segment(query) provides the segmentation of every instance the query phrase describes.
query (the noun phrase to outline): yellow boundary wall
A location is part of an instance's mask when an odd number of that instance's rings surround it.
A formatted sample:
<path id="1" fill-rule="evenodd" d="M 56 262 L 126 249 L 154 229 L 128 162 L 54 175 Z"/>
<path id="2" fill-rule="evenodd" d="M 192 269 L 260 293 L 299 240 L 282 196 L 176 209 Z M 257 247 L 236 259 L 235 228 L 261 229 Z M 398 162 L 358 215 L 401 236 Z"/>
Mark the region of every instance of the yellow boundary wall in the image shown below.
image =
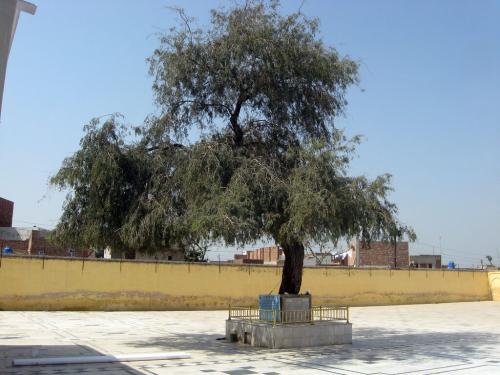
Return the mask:
<path id="1" fill-rule="evenodd" d="M 500 301 L 500 271 L 493 271 L 488 274 L 492 300 L 495 301 Z"/>
<path id="2" fill-rule="evenodd" d="M 0 262 L 0 309 L 7 310 L 169 310 L 220 309 L 227 308 L 228 304 L 239 305 L 256 305 L 258 294 L 276 293 L 281 279 L 281 267 L 239 265 L 196 264 L 165 262 L 151 262 L 68 259 L 49 259 L 6 256 Z M 453 302 L 491 300 L 490 284 L 495 287 L 494 298 L 500 299 L 500 272 L 489 273 L 480 271 L 353 269 L 339 268 L 305 268 L 302 292 L 311 291 L 314 304 L 336 304 L 353 306 Z"/>

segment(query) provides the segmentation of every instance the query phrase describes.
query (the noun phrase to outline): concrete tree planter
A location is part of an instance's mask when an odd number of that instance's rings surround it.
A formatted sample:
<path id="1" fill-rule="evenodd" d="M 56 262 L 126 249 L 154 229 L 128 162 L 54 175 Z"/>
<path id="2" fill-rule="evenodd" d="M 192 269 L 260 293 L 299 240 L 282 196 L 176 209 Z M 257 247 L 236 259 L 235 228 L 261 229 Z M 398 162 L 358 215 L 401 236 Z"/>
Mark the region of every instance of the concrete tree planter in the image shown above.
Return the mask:
<path id="1" fill-rule="evenodd" d="M 352 325 L 349 321 L 348 307 L 319 306 L 311 307 L 311 295 L 268 295 L 259 297 L 259 307 L 230 307 L 229 316 L 226 322 L 226 335 L 228 339 L 253 346 L 264 347 L 275 349 L 309 347 L 339 344 L 352 344 Z"/>

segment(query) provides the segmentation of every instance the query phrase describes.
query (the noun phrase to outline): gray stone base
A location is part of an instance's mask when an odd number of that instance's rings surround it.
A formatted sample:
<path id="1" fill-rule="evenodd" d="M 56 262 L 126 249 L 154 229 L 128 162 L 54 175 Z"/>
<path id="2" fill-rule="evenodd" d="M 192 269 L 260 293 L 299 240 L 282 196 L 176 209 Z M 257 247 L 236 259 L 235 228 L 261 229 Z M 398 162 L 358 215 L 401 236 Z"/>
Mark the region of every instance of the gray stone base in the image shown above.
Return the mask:
<path id="1" fill-rule="evenodd" d="M 232 320 L 226 320 L 226 339 L 230 340 L 232 336 L 239 342 L 248 344 L 252 346 L 264 347 L 276 349 L 285 348 L 310 347 L 337 344 L 352 344 L 352 323 L 329 321 L 318 321 L 313 323 L 273 325 L 265 322 L 251 322 L 247 320 Z"/>

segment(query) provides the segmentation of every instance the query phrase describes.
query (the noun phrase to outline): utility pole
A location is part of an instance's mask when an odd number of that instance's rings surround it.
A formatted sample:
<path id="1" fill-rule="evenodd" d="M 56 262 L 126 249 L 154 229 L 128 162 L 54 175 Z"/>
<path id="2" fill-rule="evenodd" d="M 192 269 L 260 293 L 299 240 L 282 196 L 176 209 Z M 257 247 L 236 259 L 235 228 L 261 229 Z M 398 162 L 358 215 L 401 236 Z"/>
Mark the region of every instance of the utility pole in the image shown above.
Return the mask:
<path id="1" fill-rule="evenodd" d="M 397 237 L 395 234 L 394 239 L 394 269 L 398 268 L 397 267 Z"/>

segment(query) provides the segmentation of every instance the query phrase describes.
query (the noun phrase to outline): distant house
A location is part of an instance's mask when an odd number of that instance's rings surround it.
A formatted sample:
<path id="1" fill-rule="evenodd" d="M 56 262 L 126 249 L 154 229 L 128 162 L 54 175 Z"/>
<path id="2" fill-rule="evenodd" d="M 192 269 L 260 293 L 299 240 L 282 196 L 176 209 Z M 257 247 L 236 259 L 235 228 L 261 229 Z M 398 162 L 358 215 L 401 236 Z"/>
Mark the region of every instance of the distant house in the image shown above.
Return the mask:
<path id="1" fill-rule="evenodd" d="M 23 254 L 27 255 L 31 253 L 30 244 L 32 237 L 32 228 L 15 228 L 10 226 L 8 227 L 0 227 L 0 248 L 3 249 L 7 247 L 11 248 L 14 252 L 14 254 Z"/>
<path id="2" fill-rule="evenodd" d="M 249 250 L 242 254 L 235 254 L 234 257 L 233 263 L 250 264 L 270 264 L 277 265 L 279 260 L 283 255 L 283 250 L 277 246 L 270 246 L 268 247 L 264 247 L 253 250 Z"/>
<path id="3" fill-rule="evenodd" d="M 13 254 L 26 255 L 68 256 L 88 256 L 93 252 L 82 250 L 76 250 L 69 248 L 58 246 L 53 244 L 48 240 L 51 232 L 52 231 L 35 226 L 33 227 L 12 227 L 14 203 L 1 197 L 0 200 L 0 251 L 7 247 L 13 249 Z"/>
<path id="4" fill-rule="evenodd" d="M 404 241 L 399 241 L 395 244 L 389 241 L 374 241 L 368 242 L 357 240 L 350 241 L 347 266 L 358 267 L 368 267 L 391 268 L 396 264 L 396 268 L 407 268 L 409 265 L 409 249 L 408 242 Z"/>
<path id="5" fill-rule="evenodd" d="M 343 252 L 335 254 L 324 252 L 316 252 L 313 254 L 304 254 L 304 267 L 329 266 L 370 267 L 387 268 L 393 268 L 396 261 L 397 268 L 407 268 L 409 265 L 409 249 L 408 242 L 404 241 L 399 241 L 395 244 L 389 241 L 372 241 L 369 243 L 358 240 L 352 240 L 349 245 L 349 249 Z M 274 264 L 283 265 L 285 257 L 283 251 L 277 246 L 272 246 L 248 251 L 242 254 L 235 254 L 233 263 Z"/>
<path id="6" fill-rule="evenodd" d="M 125 259 L 148 260 L 159 260 L 180 261 L 185 261 L 184 252 L 180 249 L 160 249 L 155 252 L 143 252 L 132 250 L 123 251 L 118 249 L 112 249 L 108 247 L 104 251 L 104 259 Z"/>
<path id="7" fill-rule="evenodd" d="M 48 240 L 51 231 L 49 230 L 37 227 L 0 227 L 0 248 L 3 249 L 7 247 L 11 248 L 13 250 L 13 254 L 24 255 L 66 256 L 67 257 L 76 256 L 80 257 L 82 256 L 87 257 L 93 252 L 86 250 L 76 250 L 69 247 L 63 247 L 55 245 Z"/>
<path id="8" fill-rule="evenodd" d="M 442 261 L 441 260 L 441 255 L 413 255 L 415 256 L 410 256 L 410 266 L 416 268 L 425 268 L 430 269 L 441 268 Z"/>

